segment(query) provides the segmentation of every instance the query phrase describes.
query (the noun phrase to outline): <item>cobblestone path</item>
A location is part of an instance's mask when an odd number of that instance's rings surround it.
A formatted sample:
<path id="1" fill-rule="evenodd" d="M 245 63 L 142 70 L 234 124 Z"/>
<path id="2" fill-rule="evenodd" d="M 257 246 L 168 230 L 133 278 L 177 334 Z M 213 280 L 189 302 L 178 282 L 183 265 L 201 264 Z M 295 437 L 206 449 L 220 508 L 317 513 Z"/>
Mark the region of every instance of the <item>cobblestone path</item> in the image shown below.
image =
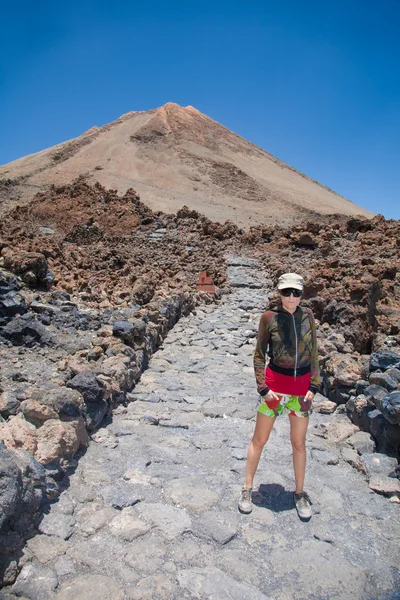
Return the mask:
<path id="1" fill-rule="evenodd" d="M 259 318 L 265 304 L 266 292 L 251 262 L 231 259 L 230 274 L 236 290 L 216 305 L 202 307 L 174 327 L 131 396 L 136 400 L 116 411 L 109 423 L 93 435 L 93 440 L 70 477 L 69 486 L 39 524 L 40 533 L 26 543 L 23 569 L 12 589 L 3 593 L 5 598 L 21 597 L 33 600 L 211 599 L 215 600 L 388 599 L 399 598 L 399 505 L 370 491 L 364 476 L 342 459 L 340 444 L 323 436 L 324 424 L 341 432 L 348 424 L 344 415 L 312 414 L 308 436 L 308 463 L 306 487 L 313 501 L 314 516 L 308 524 L 299 521 L 292 501 L 293 481 L 288 419 L 280 417 L 263 454 L 256 480 L 253 514 L 246 516 L 237 512 L 237 502 L 244 476 L 245 456 L 253 428 L 257 397 L 251 361 Z"/>

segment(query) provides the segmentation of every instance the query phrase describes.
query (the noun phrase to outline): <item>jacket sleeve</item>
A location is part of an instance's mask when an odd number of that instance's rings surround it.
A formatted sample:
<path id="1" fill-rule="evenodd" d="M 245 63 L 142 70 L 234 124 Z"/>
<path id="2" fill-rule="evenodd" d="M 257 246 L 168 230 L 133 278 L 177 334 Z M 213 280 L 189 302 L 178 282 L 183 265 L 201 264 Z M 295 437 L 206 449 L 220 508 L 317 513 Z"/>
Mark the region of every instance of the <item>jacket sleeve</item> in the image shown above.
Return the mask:
<path id="1" fill-rule="evenodd" d="M 312 338 L 311 363 L 311 380 L 310 389 L 314 394 L 320 391 L 320 372 L 318 354 L 317 335 L 316 330 L 316 326 L 314 317 L 313 313 L 311 309 L 309 309 L 309 316 L 311 328 Z"/>
<path id="2" fill-rule="evenodd" d="M 264 313 L 260 320 L 256 348 L 254 354 L 254 368 L 257 387 L 257 391 L 261 396 L 265 396 L 269 390 L 265 383 L 265 369 L 267 349 L 270 337 L 269 326 L 267 317 L 267 313 Z"/>

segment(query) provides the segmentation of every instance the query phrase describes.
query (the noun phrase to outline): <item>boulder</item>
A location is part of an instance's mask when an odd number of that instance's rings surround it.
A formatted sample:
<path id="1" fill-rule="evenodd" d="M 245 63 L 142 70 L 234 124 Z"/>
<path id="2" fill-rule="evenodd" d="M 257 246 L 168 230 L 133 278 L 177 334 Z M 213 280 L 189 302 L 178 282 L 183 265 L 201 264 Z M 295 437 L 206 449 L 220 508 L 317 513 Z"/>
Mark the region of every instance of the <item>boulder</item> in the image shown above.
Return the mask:
<path id="1" fill-rule="evenodd" d="M 336 382 L 342 385 L 351 387 L 357 383 L 361 378 L 361 364 L 354 358 L 350 355 L 344 355 L 340 353 L 334 353 L 329 358 L 325 365 L 326 371 L 332 374 Z"/>
<path id="2" fill-rule="evenodd" d="M 380 403 L 378 407 L 382 413 L 389 422 L 394 425 L 400 425 L 400 392 L 392 392 L 392 393 L 384 397 Z"/>
<path id="3" fill-rule="evenodd" d="M 22 474 L 20 469 L 13 458 L 13 452 L 9 450 L 2 450 L 0 453 L 0 530 L 8 518 L 17 512 L 17 508 L 20 503 L 23 491 Z"/>
<path id="4" fill-rule="evenodd" d="M 12 415 L 16 415 L 19 410 L 20 402 L 12 392 L 8 391 L 4 391 L 0 396 L 0 413 L 2 417 L 6 419 Z"/>
<path id="5" fill-rule="evenodd" d="M 387 395 L 387 389 L 377 385 L 373 384 L 368 386 L 364 391 L 364 395 L 366 398 L 369 406 L 378 407 L 383 398 Z"/>
<path id="6" fill-rule="evenodd" d="M 40 427 L 46 420 L 50 419 L 54 419 L 58 417 L 58 414 L 48 406 L 43 405 L 36 401 L 31 399 L 27 399 L 21 403 L 21 410 L 26 420 L 28 421 L 37 427 Z"/>
<path id="7" fill-rule="evenodd" d="M 5 446 L 10 449 L 26 449 L 30 454 L 34 455 L 37 447 L 36 428 L 34 425 L 25 420 L 25 419 L 21 413 L 18 414 L 9 418 L 7 422 L 0 423 L 0 437 L 4 442 Z"/>
<path id="8" fill-rule="evenodd" d="M 18 314 L 24 314 L 27 310 L 25 299 L 22 295 L 16 292 L 12 291 L 5 295 L 0 298 L 0 317 L 6 317 L 11 318 Z"/>
<path id="9" fill-rule="evenodd" d="M 377 385 L 382 387 L 391 392 L 397 389 L 397 381 L 391 378 L 387 373 L 373 372 L 369 377 L 369 383 Z"/>
<path id="10" fill-rule="evenodd" d="M 400 354 L 394 352 L 390 350 L 379 350 L 371 355 L 370 360 L 370 370 L 375 371 L 379 369 L 385 371 L 391 367 L 396 367 L 400 366 Z"/>
<path id="11" fill-rule="evenodd" d="M 141 344 L 145 338 L 146 330 L 146 325 L 144 321 L 140 319 L 133 319 L 132 321 L 122 320 L 113 322 L 113 335 L 123 340 L 127 344 L 133 347 L 136 344 Z"/>
<path id="12" fill-rule="evenodd" d="M 101 403 L 104 396 L 103 385 L 95 376 L 92 372 L 86 371 L 82 371 L 66 383 L 67 387 L 78 391 L 84 398 L 85 402 L 96 403 Z"/>
<path id="13" fill-rule="evenodd" d="M 77 419 L 66 421 L 61 421 L 57 419 L 47 420 L 37 432 L 37 448 L 34 454 L 37 461 L 43 464 L 47 464 L 54 461 L 57 464 L 61 458 L 71 459 L 80 447 L 86 447 L 89 441 L 84 422 L 82 416 Z"/>
<path id="14" fill-rule="evenodd" d="M 45 405 L 56 412 L 61 417 L 78 418 L 82 413 L 84 405 L 84 401 L 82 395 L 76 390 L 63 386 L 50 389 L 44 389 L 36 388 L 31 394 L 32 398 L 36 400 L 41 404 Z"/>

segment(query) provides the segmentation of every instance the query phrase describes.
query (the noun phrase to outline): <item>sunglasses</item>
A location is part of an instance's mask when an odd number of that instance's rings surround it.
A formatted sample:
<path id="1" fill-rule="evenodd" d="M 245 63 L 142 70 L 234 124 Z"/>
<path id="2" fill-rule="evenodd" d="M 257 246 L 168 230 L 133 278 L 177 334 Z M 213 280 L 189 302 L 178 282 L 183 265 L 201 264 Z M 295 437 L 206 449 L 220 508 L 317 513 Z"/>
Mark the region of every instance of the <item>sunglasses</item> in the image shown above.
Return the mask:
<path id="1" fill-rule="evenodd" d="M 280 294 L 285 297 L 288 297 L 293 294 L 293 296 L 297 298 L 301 297 L 302 293 L 302 291 L 297 289 L 291 288 L 280 289 Z"/>

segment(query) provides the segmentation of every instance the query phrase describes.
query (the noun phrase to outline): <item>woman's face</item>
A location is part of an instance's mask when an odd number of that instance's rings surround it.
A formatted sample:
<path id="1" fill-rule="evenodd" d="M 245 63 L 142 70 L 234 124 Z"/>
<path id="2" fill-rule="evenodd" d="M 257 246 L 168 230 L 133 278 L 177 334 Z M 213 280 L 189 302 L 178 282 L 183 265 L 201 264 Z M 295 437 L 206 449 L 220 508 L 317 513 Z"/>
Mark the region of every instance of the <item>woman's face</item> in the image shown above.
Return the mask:
<path id="1" fill-rule="evenodd" d="M 280 295 L 283 308 L 288 312 L 293 314 L 296 310 L 301 300 L 301 296 L 299 297 L 295 297 L 292 292 L 289 296 L 284 296 L 281 292 Z"/>

